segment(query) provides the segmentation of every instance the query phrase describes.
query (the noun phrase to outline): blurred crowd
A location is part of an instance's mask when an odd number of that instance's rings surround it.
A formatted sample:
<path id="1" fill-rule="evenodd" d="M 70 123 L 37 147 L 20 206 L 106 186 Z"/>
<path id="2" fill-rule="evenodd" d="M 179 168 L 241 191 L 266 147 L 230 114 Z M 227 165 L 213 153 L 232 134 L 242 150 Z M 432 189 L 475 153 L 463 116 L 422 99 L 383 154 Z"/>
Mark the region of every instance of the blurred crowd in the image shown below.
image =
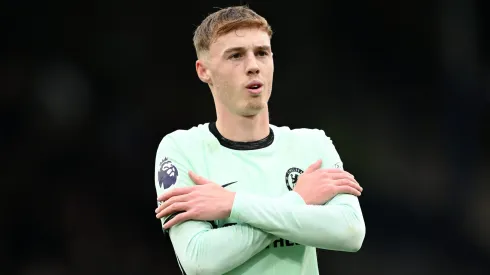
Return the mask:
<path id="1" fill-rule="evenodd" d="M 166 133 L 215 120 L 213 103 L 207 87 L 197 79 L 194 68 L 193 30 L 208 13 L 231 4 L 226 1 L 201 1 L 194 4 L 157 1 L 109 1 L 57 3 L 53 4 L 7 1 L 2 18 L 6 32 L 0 63 L 0 154 L 2 193 L 0 216 L 4 224 L 0 228 L 0 274 L 42 275 L 81 274 L 180 274 L 169 239 L 165 238 L 153 212 L 157 202 L 153 179 L 154 158 L 158 144 Z M 321 251 L 319 258 L 321 274 L 419 274 L 487 274 L 490 257 L 490 96 L 489 21 L 484 16 L 489 4 L 483 1 L 458 0 L 420 2 L 406 1 L 366 1 L 353 5 L 338 0 L 305 5 L 290 5 L 272 1 L 249 1 L 251 7 L 268 19 L 275 32 L 272 42 L 276 68 L 271 107 L 271 123 L 296 127 L 322 128 L 332 138 L 348 171 L 354 174 L 365 190 L 360 200 L 367 226 L 366 240 L 361 251 L 355 254 Z"/>

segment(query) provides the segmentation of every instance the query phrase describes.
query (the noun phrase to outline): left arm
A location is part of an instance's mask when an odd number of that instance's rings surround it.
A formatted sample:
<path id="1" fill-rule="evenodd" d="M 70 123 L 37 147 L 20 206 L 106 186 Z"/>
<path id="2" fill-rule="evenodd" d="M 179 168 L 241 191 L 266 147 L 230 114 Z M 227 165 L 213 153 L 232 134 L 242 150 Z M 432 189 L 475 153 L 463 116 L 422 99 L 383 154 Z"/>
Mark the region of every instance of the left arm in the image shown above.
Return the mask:
<path id="1" fill-rule="evenodd" d="M 331 250 L 350 252 L 355 252 L 359 250 L 363 242 L 365 234 L 365 225 L 359 202 L 355 196 L 346 194 L 339 194 L 325 205 L 307 205 L 296 192 L 292 191 L 286 195 L 284 200 L 279 201 L 253 195 L 236 193 L 231 215 L 232 218 L 279 237 L 308 246 Z"/>
<path id="2" fill-rule="evenodd" d="M 231 214 L 232 218 L 282 238 L 305 245 L 324 249 L 351 252 L 359 251 L 365 236 L 365 224 L 359 201 L 356 196 L 349 194 L 339 194 L 323 205 L 308 205 L 297 192 L 292 191 L 285 195 L 283 200 L 273 200 L 269 198 L 236 192 Z M 341 159 L 332 142 L 322 131 L 320 144 L 324 145 L 322 155 L 330 158 L 327 166 L 332 167 L 336 164 L 341 164 Z"/>

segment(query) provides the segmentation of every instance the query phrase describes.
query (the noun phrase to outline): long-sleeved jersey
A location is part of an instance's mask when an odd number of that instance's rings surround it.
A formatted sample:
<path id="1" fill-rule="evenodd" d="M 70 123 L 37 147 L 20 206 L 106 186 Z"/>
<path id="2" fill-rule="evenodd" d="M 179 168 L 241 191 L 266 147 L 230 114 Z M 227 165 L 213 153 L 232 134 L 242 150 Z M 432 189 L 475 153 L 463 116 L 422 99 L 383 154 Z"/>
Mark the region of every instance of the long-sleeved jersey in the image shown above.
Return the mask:
<path id="1" fill-rule="evenodd" d="M 316 248 L 340 251 L 355 252 L 360 248 L 365 236 L 365 225 L 358 198 L 347 194 L 339 194 L 323 205 L 307 205 L 298 193 L 293 190 L 297 180 L 307 167 L 319 159 L 323 159 L 322 168 L 342 168 L 343 164 L 331 140 L 321 129 L 293 129 L 271 125 L 269 136 L 258 142 L 236 142 L 228 140 L 218 133 L 215 123 L 205 123 L 187 130 L 179 130 L 166 135 L 158 146 L 155 165 L 155 184 L 158 196 L 170 188 L 195 185 L 187 174 L 191 171 L 236 193 L 231 215 L 228 219 L 212 221 L 187 221 L 172 227 L 168 232 L 183 274 L 238 274 L 245 275 L 300 274 L 311 275 L 318 274 Z M 164 217 L 161 224 L 168 218 Z"/>

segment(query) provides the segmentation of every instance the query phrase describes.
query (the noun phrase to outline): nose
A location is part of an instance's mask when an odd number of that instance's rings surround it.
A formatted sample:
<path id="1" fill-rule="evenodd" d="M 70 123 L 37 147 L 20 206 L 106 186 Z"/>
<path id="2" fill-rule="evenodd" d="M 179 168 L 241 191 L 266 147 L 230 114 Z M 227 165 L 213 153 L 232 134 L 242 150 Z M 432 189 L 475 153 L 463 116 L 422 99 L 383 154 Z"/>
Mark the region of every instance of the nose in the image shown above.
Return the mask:
<path id="1" fill-rule="evenodd" d="M 247 75 L 256 74 L 258 74 L 260 71 L 256 58 L 254 54 L 252 54 L 248 57 L 247 61 L 246 66 Z"/>

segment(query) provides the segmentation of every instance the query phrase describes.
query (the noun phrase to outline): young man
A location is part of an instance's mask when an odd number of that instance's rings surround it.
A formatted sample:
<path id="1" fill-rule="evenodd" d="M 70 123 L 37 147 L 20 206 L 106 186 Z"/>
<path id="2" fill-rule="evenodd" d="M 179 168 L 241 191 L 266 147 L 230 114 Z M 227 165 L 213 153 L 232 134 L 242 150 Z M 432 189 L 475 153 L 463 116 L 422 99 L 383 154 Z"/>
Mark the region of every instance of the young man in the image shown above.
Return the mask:
<path id="1" fill-rule="evenodd" d="M 352 175 L 342 169 L 342 163 L 332 142 L 322 130 L 304 129 L 293 130 L 269 124 L 268 101 L 271 95 L 274 69 L 270 39 L 272 32 L 266 20 L 248 8 L 240 6 L 223 9 L 208 16 L 196 30 L 194 40 L 198 58 L 196 65 L 198 77 L 209 86 L 214 99 L 217 117 L 216 122 L 199 125 L 188 130 L 179 130 L 165 136 L 159 145 L 156 156 L 155 181 L 159 204 L 155 212 L 169 234 L 183 274 L 309 274 L 318 274 L 316 248 L 351 252 L 359 250 L 364 239 L 365 227 L 358 199 L 362 189 Z"/>

